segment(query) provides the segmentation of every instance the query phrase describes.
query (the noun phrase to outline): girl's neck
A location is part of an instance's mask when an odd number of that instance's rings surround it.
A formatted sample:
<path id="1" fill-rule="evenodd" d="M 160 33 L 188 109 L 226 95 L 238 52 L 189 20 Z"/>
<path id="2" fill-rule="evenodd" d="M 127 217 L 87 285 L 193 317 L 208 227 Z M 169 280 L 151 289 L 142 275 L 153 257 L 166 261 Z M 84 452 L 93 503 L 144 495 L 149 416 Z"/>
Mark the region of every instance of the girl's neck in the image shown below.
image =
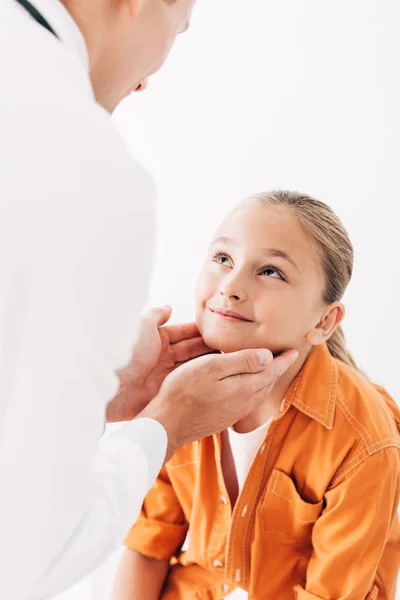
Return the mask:
<path id="1" fill-rule="evenodd" d="M 296 361 L 292 366 L 277 382 L 270 393 L 266 396 L 262 403 L 259 407 L 234 425 L 234 430 L 240 433 L 247 433 L 254 430 L 266 423 L 275 416 L 281 407 L 283 401 L 291 384 L 303 366 L 308 356 L 310 349 L 307 352 L 301 353 Z"/>

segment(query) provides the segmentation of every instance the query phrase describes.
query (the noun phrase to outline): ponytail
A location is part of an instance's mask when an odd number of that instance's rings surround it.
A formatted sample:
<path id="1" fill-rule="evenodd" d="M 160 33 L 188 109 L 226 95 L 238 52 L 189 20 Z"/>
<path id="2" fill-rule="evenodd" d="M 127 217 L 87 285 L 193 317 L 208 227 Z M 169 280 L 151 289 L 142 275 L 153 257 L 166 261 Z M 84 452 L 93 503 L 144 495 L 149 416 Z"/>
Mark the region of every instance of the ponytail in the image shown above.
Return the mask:
<path id="1" fill-rule="evenodd" d="M 327 345 L 331 356 L 358 370 L 359 370 L 354 360 L 349 352 L 346 347 L 345 338 L 343 330 L 340 325 L 334 332 L 327 342 Z"/>

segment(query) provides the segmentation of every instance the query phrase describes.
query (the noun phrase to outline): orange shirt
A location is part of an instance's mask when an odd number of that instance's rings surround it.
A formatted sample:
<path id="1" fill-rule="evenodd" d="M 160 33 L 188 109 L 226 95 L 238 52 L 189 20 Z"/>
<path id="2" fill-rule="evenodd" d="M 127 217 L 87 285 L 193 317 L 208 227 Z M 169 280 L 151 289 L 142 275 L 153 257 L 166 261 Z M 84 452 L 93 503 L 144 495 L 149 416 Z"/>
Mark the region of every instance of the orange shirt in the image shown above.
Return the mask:
<path id="1" fill-rule="evenodd" d="M 354 370 L 330 356 L 326 345 L 315 347 L 292 384 L 253 461 L 243 488 L 232 511 L 221 468 L 221 439 L 218 434 L 179 449 L 163 469 L 145 500 L 140 518 L 126 538 L 126 545 L 149 557 L 172 560 L 168 580 L 161 596 L 162 600 L 220 600 L 238 585 L 248 591 L 250 600 L 371 600 L 394 599 L 396 582 L 400 559 L 400 529 L 397 516 L 399 494 L 400 436 L 400 412 L 385 390 L 370 383 Z M 188 551 L 180 551 L 188 531 Z"/>

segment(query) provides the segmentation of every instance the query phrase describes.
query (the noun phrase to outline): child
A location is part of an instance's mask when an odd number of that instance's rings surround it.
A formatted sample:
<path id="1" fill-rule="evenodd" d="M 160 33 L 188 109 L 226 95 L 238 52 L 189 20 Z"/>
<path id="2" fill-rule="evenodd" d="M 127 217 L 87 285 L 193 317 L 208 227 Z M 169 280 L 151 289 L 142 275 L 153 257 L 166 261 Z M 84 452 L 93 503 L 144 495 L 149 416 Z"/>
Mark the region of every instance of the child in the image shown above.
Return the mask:
<path id="1" fill-rule="evenodd" d="M 340 324 L 345 313 L 341 300 L 352 274 L 353 248 L 340 221 L 326 204 L 297 193 L 280 191 L 256 195 L 230 213 L 216 234 L 198 281 L 196 296 L 196 320 L 206 344 L 225 353 L 245 348 L 269 348 L 275 355 L 291 347 L 299 351 L 298 360 L 282 378 L 260 408 L 236 424 L 231 430 L 179 449 L 163 469 L 144 503 L 140 519 L 127 536 L 125 554 L 116 580 L 114 600 L 198 599 L 247 598 L 254 600 L 379 600 L 394 599 L 400 554 L 400 530 L 396 513 L 399 495 L 400 412 L 385 390 L 369 382 L 358 370 L 345 345 Z M 180 550 L 188 533 L 188 550 Z"/>

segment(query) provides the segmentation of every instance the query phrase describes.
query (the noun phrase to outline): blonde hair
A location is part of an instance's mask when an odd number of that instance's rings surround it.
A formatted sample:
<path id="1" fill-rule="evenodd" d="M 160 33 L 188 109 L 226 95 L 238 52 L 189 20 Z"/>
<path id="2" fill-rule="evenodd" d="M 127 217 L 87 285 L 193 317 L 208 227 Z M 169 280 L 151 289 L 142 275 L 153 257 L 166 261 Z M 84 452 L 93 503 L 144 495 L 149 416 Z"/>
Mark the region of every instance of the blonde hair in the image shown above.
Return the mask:
<path id="1" fill-rule="evenodd" d="M 278 206 L 291 210 L 296 216 L 301 224 L 317 243 L 320 250 L 322 263 L 326 278 L 326 283 L 323 295 L 323 299 L 328 305 L 341 299 L 352 276 L 353 264 L 353 248 L 346 230 L 331 208 L 324 203 L 307 195 L 285 190 L 275 190 L 256 194 L 245 200 L 243 204 L 257 203 L 266 206 Z M 354 368 L 359 369 L 346 347 L 343 329 L 340 325 L 328 340 L 327 345 L 331 355 Z"/>

